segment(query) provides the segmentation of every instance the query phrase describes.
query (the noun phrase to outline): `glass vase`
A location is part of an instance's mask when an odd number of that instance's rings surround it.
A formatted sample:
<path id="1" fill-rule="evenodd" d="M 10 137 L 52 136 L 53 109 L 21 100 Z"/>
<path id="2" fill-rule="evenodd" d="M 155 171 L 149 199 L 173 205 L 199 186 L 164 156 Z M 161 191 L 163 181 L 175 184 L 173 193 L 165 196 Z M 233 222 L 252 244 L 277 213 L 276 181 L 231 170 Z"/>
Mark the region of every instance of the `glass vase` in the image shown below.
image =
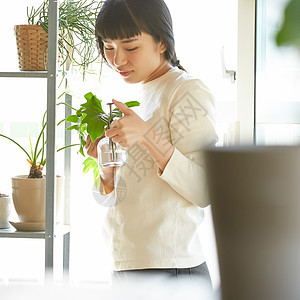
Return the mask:
<path id="1" fill-rule="evenodd" d="M 127 153 L 127 149 L 123 147 L 119 144 L 118 143 L 114 143 L 110 138 L 106 137 L 102 139 L 101 139 L 99 143 L 98 144 L 98 161 L 99 167 L 106 167 L 123 166 L 127 161 L 128 157 Z"/>

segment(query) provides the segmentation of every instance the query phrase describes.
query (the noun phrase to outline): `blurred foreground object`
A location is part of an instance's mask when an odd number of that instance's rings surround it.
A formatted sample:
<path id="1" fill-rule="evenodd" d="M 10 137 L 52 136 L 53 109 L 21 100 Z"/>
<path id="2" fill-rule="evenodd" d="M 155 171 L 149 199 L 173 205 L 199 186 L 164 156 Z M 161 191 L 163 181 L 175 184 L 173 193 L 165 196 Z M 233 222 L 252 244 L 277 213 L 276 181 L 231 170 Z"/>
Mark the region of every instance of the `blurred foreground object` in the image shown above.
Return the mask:
<path id="1" fill-rule="evenodd" d="M 289 300 L 300 299 L 300 286 L 299 282 L 300 274 L 300 146 L 251 146 L 207 149 L 205 153 L 207 174 L 219 262 L 222 296 L 222 300 Z"/>
<path id="2" fill-rule="evenodd" d="M 278 46 L 289 45 L 296 46 L 300 51 L 300 0 L 290 0 L 286 6 L 284 13 L 284 19 L 281 27 L 276 36 L 276 42 Z"/>

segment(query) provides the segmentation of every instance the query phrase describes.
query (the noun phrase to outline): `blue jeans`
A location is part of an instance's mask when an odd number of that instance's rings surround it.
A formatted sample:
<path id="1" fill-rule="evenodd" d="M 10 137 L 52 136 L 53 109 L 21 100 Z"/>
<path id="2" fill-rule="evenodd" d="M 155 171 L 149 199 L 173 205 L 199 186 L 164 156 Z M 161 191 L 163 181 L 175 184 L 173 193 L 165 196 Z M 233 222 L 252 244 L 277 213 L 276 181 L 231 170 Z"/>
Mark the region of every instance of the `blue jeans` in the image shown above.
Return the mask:
<path id="1" fill-rule="evenodd" d="M 119 271 L 114 271 L 112 278 L 113 282 L 130 280 L 138 278 L 139 279 L 143 278 L 147 278 L 160 277 L 168 279 L 190 279 L 194 281 L 198 279 L 207 281 L 210 287 L 212 287 L 210 275 L 207 267 L 206 262 L 198 266 L 189 268 L 170 268 L 156 269 L 158 268 L 152 269 L 139 269 Z"/>

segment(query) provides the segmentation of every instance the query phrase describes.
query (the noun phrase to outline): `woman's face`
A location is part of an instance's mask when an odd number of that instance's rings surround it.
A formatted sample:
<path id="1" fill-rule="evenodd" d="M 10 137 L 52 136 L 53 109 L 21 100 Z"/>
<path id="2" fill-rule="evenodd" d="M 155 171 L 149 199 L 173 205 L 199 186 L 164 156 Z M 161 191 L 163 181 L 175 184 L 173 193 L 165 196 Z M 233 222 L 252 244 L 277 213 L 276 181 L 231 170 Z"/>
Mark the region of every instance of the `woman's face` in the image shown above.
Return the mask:
<path id="1" fill-rule="evenodd" d="M 140 82 L 145 83 L 161 76 L 170 68 L 163 54 L 166 50 L 165 45 L 161 42 L 155 42 L 151 35 L 142 32 L 141 34 L 128 39 L 107 40 L 103 40 L 104 52 L 107 61 L 112 68 L 120 74 L 127 83 L 136 83 Z"/>

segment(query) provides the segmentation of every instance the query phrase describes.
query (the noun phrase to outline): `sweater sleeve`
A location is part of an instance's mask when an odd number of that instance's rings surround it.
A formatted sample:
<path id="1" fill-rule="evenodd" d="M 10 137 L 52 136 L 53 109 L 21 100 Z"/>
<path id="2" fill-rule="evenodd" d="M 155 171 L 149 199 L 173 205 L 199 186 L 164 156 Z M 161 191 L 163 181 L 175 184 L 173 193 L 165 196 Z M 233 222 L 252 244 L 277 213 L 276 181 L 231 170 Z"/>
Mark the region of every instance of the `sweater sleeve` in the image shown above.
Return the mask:
<path id="1" fill-rule="evenodd" d="M 107 194 L 101 194 L 98 187 L 97 189 L 94 183 L 93 186 L 92 190 L 93 196 L 97 203 L 103 206 L 107 207 L 111 207 L 115 205 L 116 203 L 116 201 L 115 188 L 111 193 Z M 102 183 L 100 183 L 100 190 L 102 189 L 103 191 Z"/>
<path id="2" fill-rule="evenodd" d="M 204 165 L 203 149 L 208 146 L 214 145 L 217 141 L 217 135 L 215 129 L 215 110 L 213 97 L 201 81 L 196 79 L 181 84 L 171 96 L 171 103 L 169 108 L 170 114 L 169 125 L 171 142 L 175 149 L 167 165 L 162 173 L 158 167 L 157 171 L 157 175 L 166 182 L 180 195 L 190 202 L 201 207 L 205 207 L 209 204 L 208 195 Z"/>
<path id="3" fill-rule="evenodd" d="M 126 184 L 126 183 L 122 178 L 120 175 L 121 169 L 123 167 L 115 167 L 114 178 L 114 188 L 111 193 L 106 193 L 101 179 L 100 177 L 100 184 L 99 188 L 96 188 L 95 184 L 93 184 L 93 188 L 92 190 L 94 198 L 98 204 L 99 204 L 106 207 L 112 207 L 123 201 L 127 191 Z"/>

